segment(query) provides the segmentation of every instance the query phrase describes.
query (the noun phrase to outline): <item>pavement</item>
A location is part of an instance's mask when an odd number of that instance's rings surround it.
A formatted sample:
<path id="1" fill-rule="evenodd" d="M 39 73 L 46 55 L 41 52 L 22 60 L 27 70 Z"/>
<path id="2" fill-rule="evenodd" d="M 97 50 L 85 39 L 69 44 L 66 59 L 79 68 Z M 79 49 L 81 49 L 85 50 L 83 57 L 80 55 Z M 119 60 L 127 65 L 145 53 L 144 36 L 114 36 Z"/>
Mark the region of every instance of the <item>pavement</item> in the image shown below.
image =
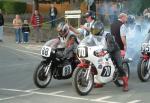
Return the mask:
<path id="1" fill-rule="evenodd" d="M 12 44 L 17 47 L 22 47 L 26 49 L 38 50 L 42 49 L 41 48 L 44 44 L 44 42 L 42 42 L 36 43 L 34 39 L 32 38 L 30 39 L 29 37 L 29 42 L 27 43 L 19 43 L 19 44 L 15 42 L 15 36 L 13 35 L 6 35 L 8 34 L 4 35 L 4 38 L 2 43 L 9 44 L 11 44 L 12 46 Z"/>

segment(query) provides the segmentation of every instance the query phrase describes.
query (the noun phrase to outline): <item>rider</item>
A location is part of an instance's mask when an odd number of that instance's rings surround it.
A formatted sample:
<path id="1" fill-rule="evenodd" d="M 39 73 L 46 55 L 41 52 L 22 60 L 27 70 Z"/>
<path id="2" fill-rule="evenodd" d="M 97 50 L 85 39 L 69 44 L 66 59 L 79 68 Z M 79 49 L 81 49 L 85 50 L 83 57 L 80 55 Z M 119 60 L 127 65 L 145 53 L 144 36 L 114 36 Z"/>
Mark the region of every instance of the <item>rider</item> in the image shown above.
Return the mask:
<path id="1" fill-rule="evenodd" d="M 105 48 L 106 48 L 105 34 L 107 33 L 104 33 L 104 27 L 103 23 L 99 22 L 100 21 L 95 21 L 91 26 L 90 34 L 91 33 L 90 35 L 85 37 L 85 39 L 84 39 L 80 42 L 82 45 L 82 42 L 85 43 L 90 46 L 101 45 Z M 97 88 L 103 87 L 103 85 L 99 83 L 94 83 L 94 87 Z"/>
<path id="2" fill-rule="evenodd" d="M 57 44 L 57 48 L 65 48 L 63 54 L 59 54 L 60 56 L 64 58 L 68 58 L 68 59 L 72 57 L 74 52 L 75 52 L 76 46 L 77 48 L 78 41 L 75 34 L 71 31 L 69 29 L 68 23 L 67 25 L 65 22 L 60 22 L 57 27 L 58 35 L 58 40 L 56 44 Z"/>
<path id="3" fill-rule="evenodd" d="M 127 78 L 122 66 L 122 59 L 120 53 L 120 49 L 118 45 L 115 41 L 114 36 L 107 32 L 104 32 L 104 27 L 102 23 L 97 21 L 93 23 L 91 27 L 91 34 L 93 35 L 90 35 L 86 38 L 89 38 L 87 42 L 88 43 L 91 45 L 94 43 L 96 44 L 94 45 L 102 45 L 105 51 L 106 49 L 110 54 L 111 58 L 115 63 L 122 78 L 124 84 L 123 89 L 124 91 L 128 91 L 128 83 L 126 79 Z M 100 84 L 99 85 L 100 87 Z"/>

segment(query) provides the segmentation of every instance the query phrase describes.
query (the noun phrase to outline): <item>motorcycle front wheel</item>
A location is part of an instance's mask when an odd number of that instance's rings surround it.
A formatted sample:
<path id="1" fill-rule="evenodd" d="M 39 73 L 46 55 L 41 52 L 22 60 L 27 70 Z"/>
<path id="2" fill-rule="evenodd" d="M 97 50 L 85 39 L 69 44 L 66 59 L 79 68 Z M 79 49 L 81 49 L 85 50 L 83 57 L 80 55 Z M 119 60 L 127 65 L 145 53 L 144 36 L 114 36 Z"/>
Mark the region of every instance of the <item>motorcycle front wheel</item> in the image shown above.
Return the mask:
<path id="1" fill-rule="evenodd" d="M 150 76 L 149 70 L 150 68 L 148 68 L 148 66 L 149 60 L 144 60 L 146 59 L 141 58 L 138 64 L 137 71 L 139 79 L 143 82 L 145 82 L 149 80 Z"/>
<path id="2" fill-rule="evenodd" d="M 46 73 L 47 66 L 46 63 L 42 62 L 37 66 L 37 67 L 34 72 L 33 76 L 33 80 L 35 85 L 40 88 L 43 88 L 47 87 L 47 86 L 50 82 L 52 78 L 52 74 L 50 70 L 49 70 L 47 74 Z"/>
<path id="3" fill-rule="evenodd" d="M 73 75 L 73 79 L 72 84 L 74 88 L 78 94 L 84 96 L 84 95 L 88 95 L 88 93 L 92 90 L 94 83 L 94 77 L 92 73 L 90 71 L 88 79 L 86 81 L 87 74 L 87 70 L 89 69 L 79 68 L 77 67 L 74 72 Z"/>
<path id="4" fill-rule="evenodd" d="M 125 72 L 127 77 L 129 78 L 130 72 L 129 64 L 126 62 L 123 63 L 123 68 Z M 117 78 L 114 82 L 116 86 L 121 87 L 123 86 L 123 81 L 119 78 Z"/>

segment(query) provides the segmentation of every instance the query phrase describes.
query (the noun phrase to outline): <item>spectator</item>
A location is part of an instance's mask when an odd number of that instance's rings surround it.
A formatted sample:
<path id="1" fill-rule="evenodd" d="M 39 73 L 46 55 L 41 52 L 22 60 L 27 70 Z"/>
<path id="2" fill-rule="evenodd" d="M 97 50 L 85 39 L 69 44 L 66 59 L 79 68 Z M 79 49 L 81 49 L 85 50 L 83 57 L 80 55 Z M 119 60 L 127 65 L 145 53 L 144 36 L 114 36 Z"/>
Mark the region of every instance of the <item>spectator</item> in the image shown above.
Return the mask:
<path id="1" fill-rule="evenodd" d="M 125 57 L 125 51 L 126 53 L 127 47 L 126 42 L 127 28 L 125 24 L 126 23 L 128 18 L 127 14 L 123 13 L 122 13 L 118 16 L 118 20 L 112 23 L 111 26 L 111 33 L 114 37 L 114 38 L 120 49 L 123 56 L 124 55 Z M 121 78 L 123 81 L 123 91 L 128 91 L 128 78 L 125 73 L 122 72 L 121 75 L 122 78 Z M 119 62 L 117 63 L 120 69 L 121 67 L 123 70 L 122 64 L 119 59 L 117 55 L 120 55 L 118 54 L 117 54 L 112 58 L 115 59 L 116 62 Z"/>
<path id="2" fill-rule="evenodd" d="M 87 36 L 90 35 L 91 27 L 95 21 L 95 13 L 91 11 L 89 11 L 84 14 L 84 17 L 86 19 L 86 23 L 84 25 L 80 25 L 80 28 L 78 30 L 72 27 L 72 26 L 70 26 L 70 30 L 72 30 L 75 34 L 79 34 L 79 38 L 83 38 Z M 85 31 L 85 33 L 80 33 Z M 80 34 L 82 34 L 80 35 Z M 81 36 L 81 37 L 80 37 Z M 83 36 L 83 37 L 82 37 Z"/>
<path id="3" fill-rule="evenodd" d="M 126 42 L 126 38 L 127 28 L 125 24 L 127 22 L 127 18 L 128 18 L 127 14 L 123 13 L 122 13 L 118 16 L 118 20 L 114 21 L 111 25 L 111 34 L 114 35 L 115 39 L 119 46 L 121 50 L 125 50 L 125 52 L 127 47 Z"/>
<path id="4" fill-rule="evenodd" d="M 21 29 L 22 27 L 22 21 L 20 17 L 21 16 L 17 14 L 15 18 L 13 20 L 13 25 L 15 29 L 16 39 L 16 43 L 21 43 L 22 41 Z"/>
<path id="5" fill-rule="evenodd" d="M 55 27 L 55 23 L 57 14 L 57 8 L 53 6 L 55 5 L 53 4 L 51 4 L 51 6 L 49 10 L 49 15 L 51 24 L 51 28 L 54 28 Z"/>
<path id="6" fill-rule="evenodd" d="M 27 43 L 28 42 L 28 38 L 30 31 L 29 25 L 27 20 L 24 20 L 24 22 L 22 26 L 23 38 L 23 43 Z"/>
<path id="7" fill-rule="evenodd" d="M 37 11 L 39 10 L 35 10 L 33 14 L 32 15 L 31 19 L 31 23 L 34 29 L 35 38 L 37 43 L 41 41 L 42 43 L 43 39 L 43 36 L 41 28 L 42 27 L 43 19 L 42 15 Z"/>
<path id="8" fill-rule="evenodd" d="M 118 13 L 117 8 L 115 4 L 111 4 L 113 5 L 110 5 L 108 12 L 109 12 L 109 23 L 112 24 L 116 19 L 117 21 L 117 15 Z"/>
<path id="9" fill-rule="evenodd" d="M 3 42 L 3 31 L 4 19 L 1 9 L 0 10 L 0 42 Z"/>
<path id="10" fill-rule="evenodd" d="M 150 8 L 146 8 L 143 13 L 146 24 L 148 22 L 150 22 Z"/>
<path id="11" fill-rule="evenodd" d="M 104 4 L 100 4 L 99 8 L 98 9 L 99 14 L 99 18 L 104 25 L 105 21 L 105 11 Z"/>

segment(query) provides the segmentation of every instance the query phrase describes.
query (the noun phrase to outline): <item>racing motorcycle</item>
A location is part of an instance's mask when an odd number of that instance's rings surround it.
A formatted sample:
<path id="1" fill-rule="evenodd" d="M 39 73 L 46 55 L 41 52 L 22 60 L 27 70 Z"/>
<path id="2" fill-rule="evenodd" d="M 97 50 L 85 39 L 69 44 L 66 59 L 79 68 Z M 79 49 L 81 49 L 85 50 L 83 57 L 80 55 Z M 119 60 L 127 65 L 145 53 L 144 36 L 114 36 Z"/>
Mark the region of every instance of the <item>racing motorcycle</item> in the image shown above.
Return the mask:
<path id="1" fill-rule="evenodd" d="M 138 64 L 137 69 L 138 76 L 141 81 L 144 82 L 148 81 L 150 77 L 150 43 L 148 42 L 144 43 L 146 42 L 142 43 L 141 49 L 141 53 L 142 55 Z"/>
<path id="2" fill-rule="evenodd" d="M 52 78 L 53 76 L 53 78 L 58 80 L 67 79 L 71 78 L 74 70 L 77 64 L 77 60 L 75 56 L 69 59 L 68 58 L 64 58 L 61 56 L 60 55 L 64 50 L 64 48 L 56 48 L 55 44 L 55 40 L 57 40 L 58 39 L 53 39 L 49 41 L 45 43 L 46 44 L 42 47 L 41 51 L 41 55 L 43 58 L 43 59 L 39 64 L 35 70 L 33 76 L 33 80 L 35 85 L 40 88 L 44 88 L 48 86 L 47 85 L 51 82 Z"/>
<path id="3" fill-rule="evenodd" d="M 87 37 L 87 40 L 85 39 L 83 39 L 81 44 L 77 46 L 77 55 L 80 61 L 80 64 L 78 64 L 73 74 L 73 79 L 72 84 L 76 92 L 80 95 L 88 95 L 88 94 L 92 89 L 95 83 L 105 84 L 112 81 L 118 86 L 123 86 L 123 81 L 120 79 L 118 70 L 111 59 L 109 53 L 108 54 L 107 50 L 103 50 L 103 46 L 102 45 L 96 46 L 92 45 L 87 45 L 86 40 L 87 42 L 88 38 Z M 124 58 L 123 61 L 123 67 L 126 74 L 129 78 L 130 69 L 129 71 L 129 64 L 130 60 Z M 101 55 L 98 54 L 100 53 Z"/>

